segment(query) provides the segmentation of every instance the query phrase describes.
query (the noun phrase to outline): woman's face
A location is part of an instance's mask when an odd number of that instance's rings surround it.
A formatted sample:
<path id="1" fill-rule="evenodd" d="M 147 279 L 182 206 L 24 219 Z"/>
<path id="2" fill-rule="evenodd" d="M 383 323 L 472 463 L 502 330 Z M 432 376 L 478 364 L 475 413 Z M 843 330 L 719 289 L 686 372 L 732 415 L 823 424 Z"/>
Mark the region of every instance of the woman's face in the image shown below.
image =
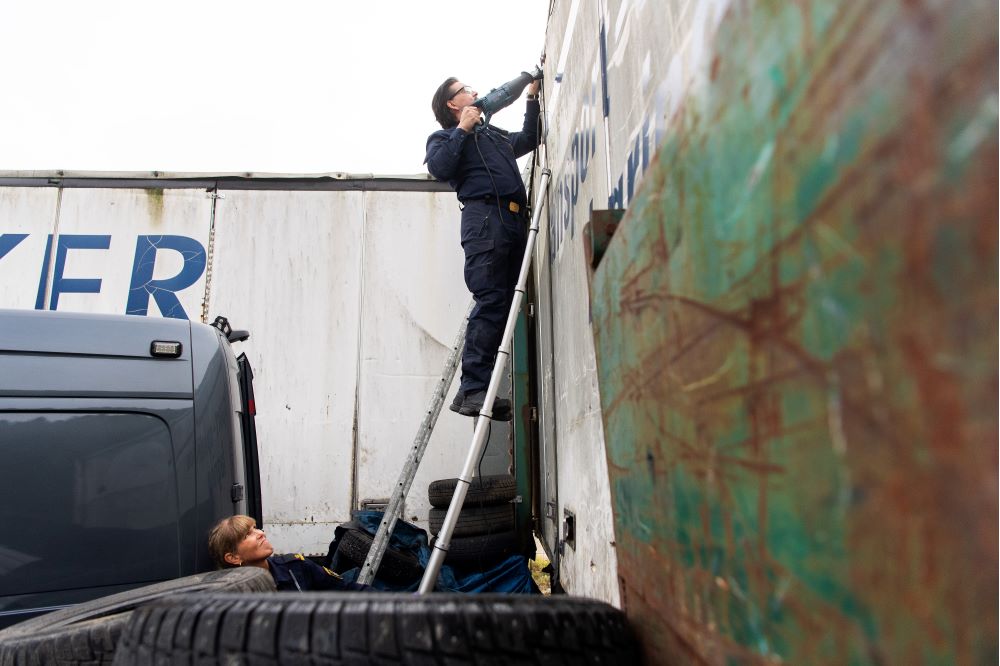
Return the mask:
<path id="1" fill-rule="evenodd" d="M 263 531 L 259 529 L 255 528 L 237 545 L 235 554 L 239 560 L 236 563 L 242 566 L 266 566 L 265 563 L 266 558 L 272 555 L 274 550 Z"/>

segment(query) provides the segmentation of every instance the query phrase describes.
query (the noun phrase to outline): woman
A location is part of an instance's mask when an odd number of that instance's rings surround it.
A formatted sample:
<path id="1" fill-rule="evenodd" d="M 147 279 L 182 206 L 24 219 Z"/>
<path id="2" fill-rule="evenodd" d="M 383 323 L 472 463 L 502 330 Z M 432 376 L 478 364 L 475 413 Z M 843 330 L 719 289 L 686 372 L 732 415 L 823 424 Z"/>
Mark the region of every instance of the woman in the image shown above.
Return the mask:
<path id="1" fill-rule="evenodd" d="M 257 528 L 254 518 L 243 515 L 236 515 L 222 520 L 211 531 L 209 537 L 209 551 L 220 568 L 254 566 L 267 569 L 274 579 L 278 590 L 371 590 L 370 586 L 345 582 L 338 574 L 327 568 L 319 565 L 297 553 L 274 556 L 274 549 L 263 531 Z"/>

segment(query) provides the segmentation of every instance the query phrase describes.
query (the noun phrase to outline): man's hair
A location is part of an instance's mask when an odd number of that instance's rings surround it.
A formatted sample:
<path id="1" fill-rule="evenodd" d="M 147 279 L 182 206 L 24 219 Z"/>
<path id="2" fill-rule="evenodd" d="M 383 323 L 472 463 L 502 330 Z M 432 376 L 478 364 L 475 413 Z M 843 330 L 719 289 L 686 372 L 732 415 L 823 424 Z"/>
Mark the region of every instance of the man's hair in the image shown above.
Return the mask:
<path id="1" fill-rule="evenodd" d="M 449 77 L 439 86 L 434 94 L 432 101 L 432 109 L 436 119 L 444 129 L 450 129 L 457 126 L 458 122 L 454 116 L 452 110 L 446 105 L 451 98 L 450 87 L 459 80 L 454 77 Z"/>
<path id="2" fill-rule="evenodd" d="M 219 568 L 235 567 L 226 561 L 224 555 L 236 552 L 238 544 L 246 538 L 256 526 L 255 519 L 245 515 L 237 515 L 223 519 L 210 532 L 208 542 L 209 551 Z"/>

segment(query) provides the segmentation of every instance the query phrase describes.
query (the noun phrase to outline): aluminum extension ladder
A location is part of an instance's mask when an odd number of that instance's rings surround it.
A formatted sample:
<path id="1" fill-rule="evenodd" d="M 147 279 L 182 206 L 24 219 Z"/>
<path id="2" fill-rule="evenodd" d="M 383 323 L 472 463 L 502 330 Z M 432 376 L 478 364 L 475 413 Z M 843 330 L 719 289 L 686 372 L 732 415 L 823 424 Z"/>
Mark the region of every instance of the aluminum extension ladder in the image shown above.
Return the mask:
<path id="1" fill-rule="evenodd" d="M 550 170 L 543 167 L 514 296 L 482 409 L 479 414 L 467 457 L 448 510 L 420 584 L 418 591 L 422 594 L 432 591 L 444 560 L 477 463 L 485 447 L 487 434 L 492 417 L 492 408 L 510 352 L 517 316 L 522 305 L 543 203 L 551 175 Z M 425 416 L 418 430 L 406 462 L 387 506 L 357 582 L 370 585 L 374 579 L 389 542 L 390 536 L 401 513 L 402 505 L 413 481 L 457 368 L 463 350 L 469 315 L 472 309 L 471 304 L 457 335 L 440 380 L 432 396 Z"/>

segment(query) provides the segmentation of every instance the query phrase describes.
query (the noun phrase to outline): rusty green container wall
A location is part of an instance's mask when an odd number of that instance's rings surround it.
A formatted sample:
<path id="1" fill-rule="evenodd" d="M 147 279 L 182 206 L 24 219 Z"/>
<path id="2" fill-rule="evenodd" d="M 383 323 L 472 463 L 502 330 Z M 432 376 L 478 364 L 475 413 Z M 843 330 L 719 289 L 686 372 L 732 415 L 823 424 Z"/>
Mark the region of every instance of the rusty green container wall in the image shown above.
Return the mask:
<path id="1" fill-rule="evenodd" d="M 997 3 L 963 0 L 935 2 L 805 2 L 733 2 L 719 26 L 710 70 L 669 122 L 663 143 L 592 281 L 593 316 L 624 608 L 640 631 L 650 660 L 659 663 L 995 663 L 997 656 L 998 521 Z"/>

